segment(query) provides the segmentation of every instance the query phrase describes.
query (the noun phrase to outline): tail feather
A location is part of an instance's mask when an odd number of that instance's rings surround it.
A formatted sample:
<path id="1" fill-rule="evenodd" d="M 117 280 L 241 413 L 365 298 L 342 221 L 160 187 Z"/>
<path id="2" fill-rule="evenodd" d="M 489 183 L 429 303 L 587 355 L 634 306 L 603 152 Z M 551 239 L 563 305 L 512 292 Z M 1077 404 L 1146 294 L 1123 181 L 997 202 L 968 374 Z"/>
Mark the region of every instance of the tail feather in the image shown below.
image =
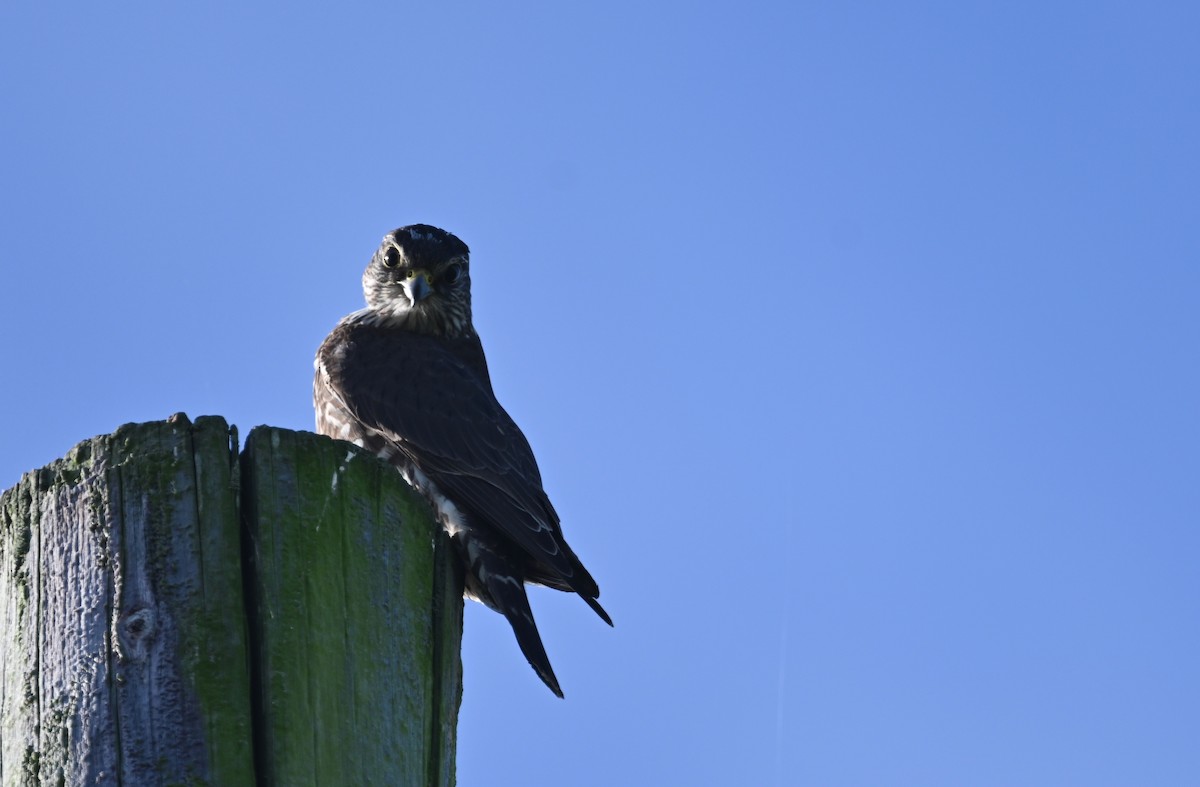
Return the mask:
<path id="1" fill-rule="evenodd" d="M 508 558 L 503 550 L 497 548 L 484 536 L 474 531 L 464 530 L 457 534 L 455 540 L 466 562 L 466 580 L 465 595 L 476 599 L 505 616 L 511 626 L 520 648 L 533 669 L 554 694 L 561 698 L 563 694 L 550 663 L 535 622 L 525 589 L 525 577 L 518 564 Z"/>
<path id="2" fill-rule="evenodd" d="M 580 594 L 581 597 L 598 616 L 611 627 L 614 625 L 612 619 L 595 598 Z"/>
<path id="3" fill-rule="evenodd" d="M 536 673 L 555 695 L 562 698 L 563 694 L 552 668 L 531 610 L 525 585 L 527 581 L 578 594 L 603 621 L 612 626 L 611 618 L 596 599 L 600 590 L 572 553 L 572 561 L 579 570 L 570 577 L 563 577 L 536 563 L 529 565 L 512 554 L 487 531 L 463 527 L 452 537 L 466 564 L 465 595 L 476 599 L 505 616 L 525 657 Z"/>
<path id="4" fill-rule="evenodd" d="M 614 625 L 611 618 L 595 598 L 599 595 L 599 587 L 572 553 L 572 559 L 577 568 L 577 576 L 567 579 L 557 574 L 547 567 L 535 565 L 529 568 L 525 580 L 565 592 L 573 592 L 580 596 L 599 617 L 610 626 Z"/>
<path id="5" fill-rule="evenodd" d="M 514 572 L 502 570 L 500 566 L 489 566 L 479 573 L 495 606 L 508 620 L 520 647 L 527 660 L 544 683 L 560 698 L 564 696 L 552 668 L 533 617 L 522 578 Z"/>

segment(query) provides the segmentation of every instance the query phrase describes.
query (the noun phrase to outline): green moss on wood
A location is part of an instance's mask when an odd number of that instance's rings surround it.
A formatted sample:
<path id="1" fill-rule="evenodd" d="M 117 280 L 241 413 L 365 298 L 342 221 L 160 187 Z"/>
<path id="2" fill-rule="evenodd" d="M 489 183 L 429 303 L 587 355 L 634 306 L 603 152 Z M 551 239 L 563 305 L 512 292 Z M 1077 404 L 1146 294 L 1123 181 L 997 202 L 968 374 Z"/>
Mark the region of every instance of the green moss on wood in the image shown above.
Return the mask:
<path id="1" fill-rule="evenodd" d="M 435 548 L 442 537 L 427 507 L 390 466 L 349 444 L 314 435 L 259 427 L 248 436 L 242 472 L 252 507 L 246 512 L 254 554 L 259 665 L 264 736 L 260 769 L 271 783 L 453 783 L 454 722 L 457 714 L 459 683 L 441 684 L 434 676 L 447 672 L 457 676 L 461 630 L 461 584 L 453 598 L 449 625 L 434 603 L 435 576 L 453 562 Z M 439 763 L 437 779 L 428 781 L 431 761 Z"/>
<path id="2" fill-rule="evenodd" d="M 0 636 L 6 667 L 2 706 L 5 731 L 4 782 L 54 783 L 98 775 L 71 758 L 81 751 L 79 735 L 116 734 L 115 739 L 88 738 L 93 755 L 108 745 L 124 752 L 108 764 L 108 775 L 178 784 L 404 783 L 453 784 L 455 725 L 460 697 L 461 576 L 427 507 L 390 467 L 356 448 L 314 435 L 262 428 L 255 430 L 239 463 L 235 434 L 222 419 L 174 417 L 166 422 L 125 425 L 112 434 L 80 443 L 61 460 L 27 475 L 0 497 L 0 585 L 9 624 Z M 69 627 L 92 621 L 91 644 L 65 660 L 80 672 L 58 691 L 39 674 L 37 634 L 48 609 Z M 101 596 L 62 597 L 67 571 Z M 103 716 L 78 725 L 89 707 Z M 138 708 L 146 702 L 159 705 L 148 717 Z M 64 630 L 47 636 L 84 636 Z"/>

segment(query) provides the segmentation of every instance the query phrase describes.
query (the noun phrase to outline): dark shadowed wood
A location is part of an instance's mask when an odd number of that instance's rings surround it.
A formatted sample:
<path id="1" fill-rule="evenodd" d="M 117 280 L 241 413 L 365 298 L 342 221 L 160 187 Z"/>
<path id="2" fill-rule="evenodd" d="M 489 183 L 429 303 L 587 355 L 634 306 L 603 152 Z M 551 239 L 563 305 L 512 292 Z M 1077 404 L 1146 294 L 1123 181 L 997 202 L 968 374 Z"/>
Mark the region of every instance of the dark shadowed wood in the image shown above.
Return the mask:
<path id="1" fill-rule="evenodd" d="M 238 462 L 235 436 L 222 419 L 177 416 L 166 422 L 133 425 L 79 444 L 67 457 L 26 476 L 0 499 L 0 784 L 213 785 L 453 784 L 456 722 L 461 689 L 461 575 L 425 505 L 390 467 L 352 446 L 314 435 L 259 427 Z"/>

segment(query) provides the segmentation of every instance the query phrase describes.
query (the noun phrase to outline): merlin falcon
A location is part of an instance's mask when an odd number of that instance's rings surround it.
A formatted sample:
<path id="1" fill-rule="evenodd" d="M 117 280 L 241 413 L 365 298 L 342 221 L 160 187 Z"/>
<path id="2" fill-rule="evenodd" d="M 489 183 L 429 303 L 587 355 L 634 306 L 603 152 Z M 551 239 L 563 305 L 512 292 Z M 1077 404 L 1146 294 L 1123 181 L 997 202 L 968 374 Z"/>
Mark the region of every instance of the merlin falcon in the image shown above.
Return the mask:
<path id="1" fill-rule="evenodd" d="M 543 488 L 538 466 L 527 440 L 494 395 L 481 342 L 472 324 L 468 246 L 455 236 L 436 227 L 416 223 L 387 234 L 365 270 L 362 281 L 367 307 L 342 319 L 320 346 L 315 361 L 314 401 L 317 432 L 363 446 L 395 466 L 409 484 L 428 500 L 465 566 L 465 594 L 506 616 L 521 649 L 537 674 L 558 697 L 563 696 L 536 627 L 525 589 L 527 582 L 577 594 L 611 627 L 612 620 L 598 602 L 599 587 L 563 538 L 559 518 Z"/>

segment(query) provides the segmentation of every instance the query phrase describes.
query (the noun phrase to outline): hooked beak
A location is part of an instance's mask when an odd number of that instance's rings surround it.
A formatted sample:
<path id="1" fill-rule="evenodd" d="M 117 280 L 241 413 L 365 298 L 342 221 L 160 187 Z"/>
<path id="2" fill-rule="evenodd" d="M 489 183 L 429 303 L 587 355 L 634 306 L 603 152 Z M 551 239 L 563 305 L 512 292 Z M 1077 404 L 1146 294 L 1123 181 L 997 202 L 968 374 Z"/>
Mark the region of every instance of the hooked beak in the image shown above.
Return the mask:
<path id="1" fill-rule="evenodd" d="M 410 269 L 402 284 L 411 303 L 415 305 L 430 295 L 432 291 L 432 274 L 422 269 Z"/>

